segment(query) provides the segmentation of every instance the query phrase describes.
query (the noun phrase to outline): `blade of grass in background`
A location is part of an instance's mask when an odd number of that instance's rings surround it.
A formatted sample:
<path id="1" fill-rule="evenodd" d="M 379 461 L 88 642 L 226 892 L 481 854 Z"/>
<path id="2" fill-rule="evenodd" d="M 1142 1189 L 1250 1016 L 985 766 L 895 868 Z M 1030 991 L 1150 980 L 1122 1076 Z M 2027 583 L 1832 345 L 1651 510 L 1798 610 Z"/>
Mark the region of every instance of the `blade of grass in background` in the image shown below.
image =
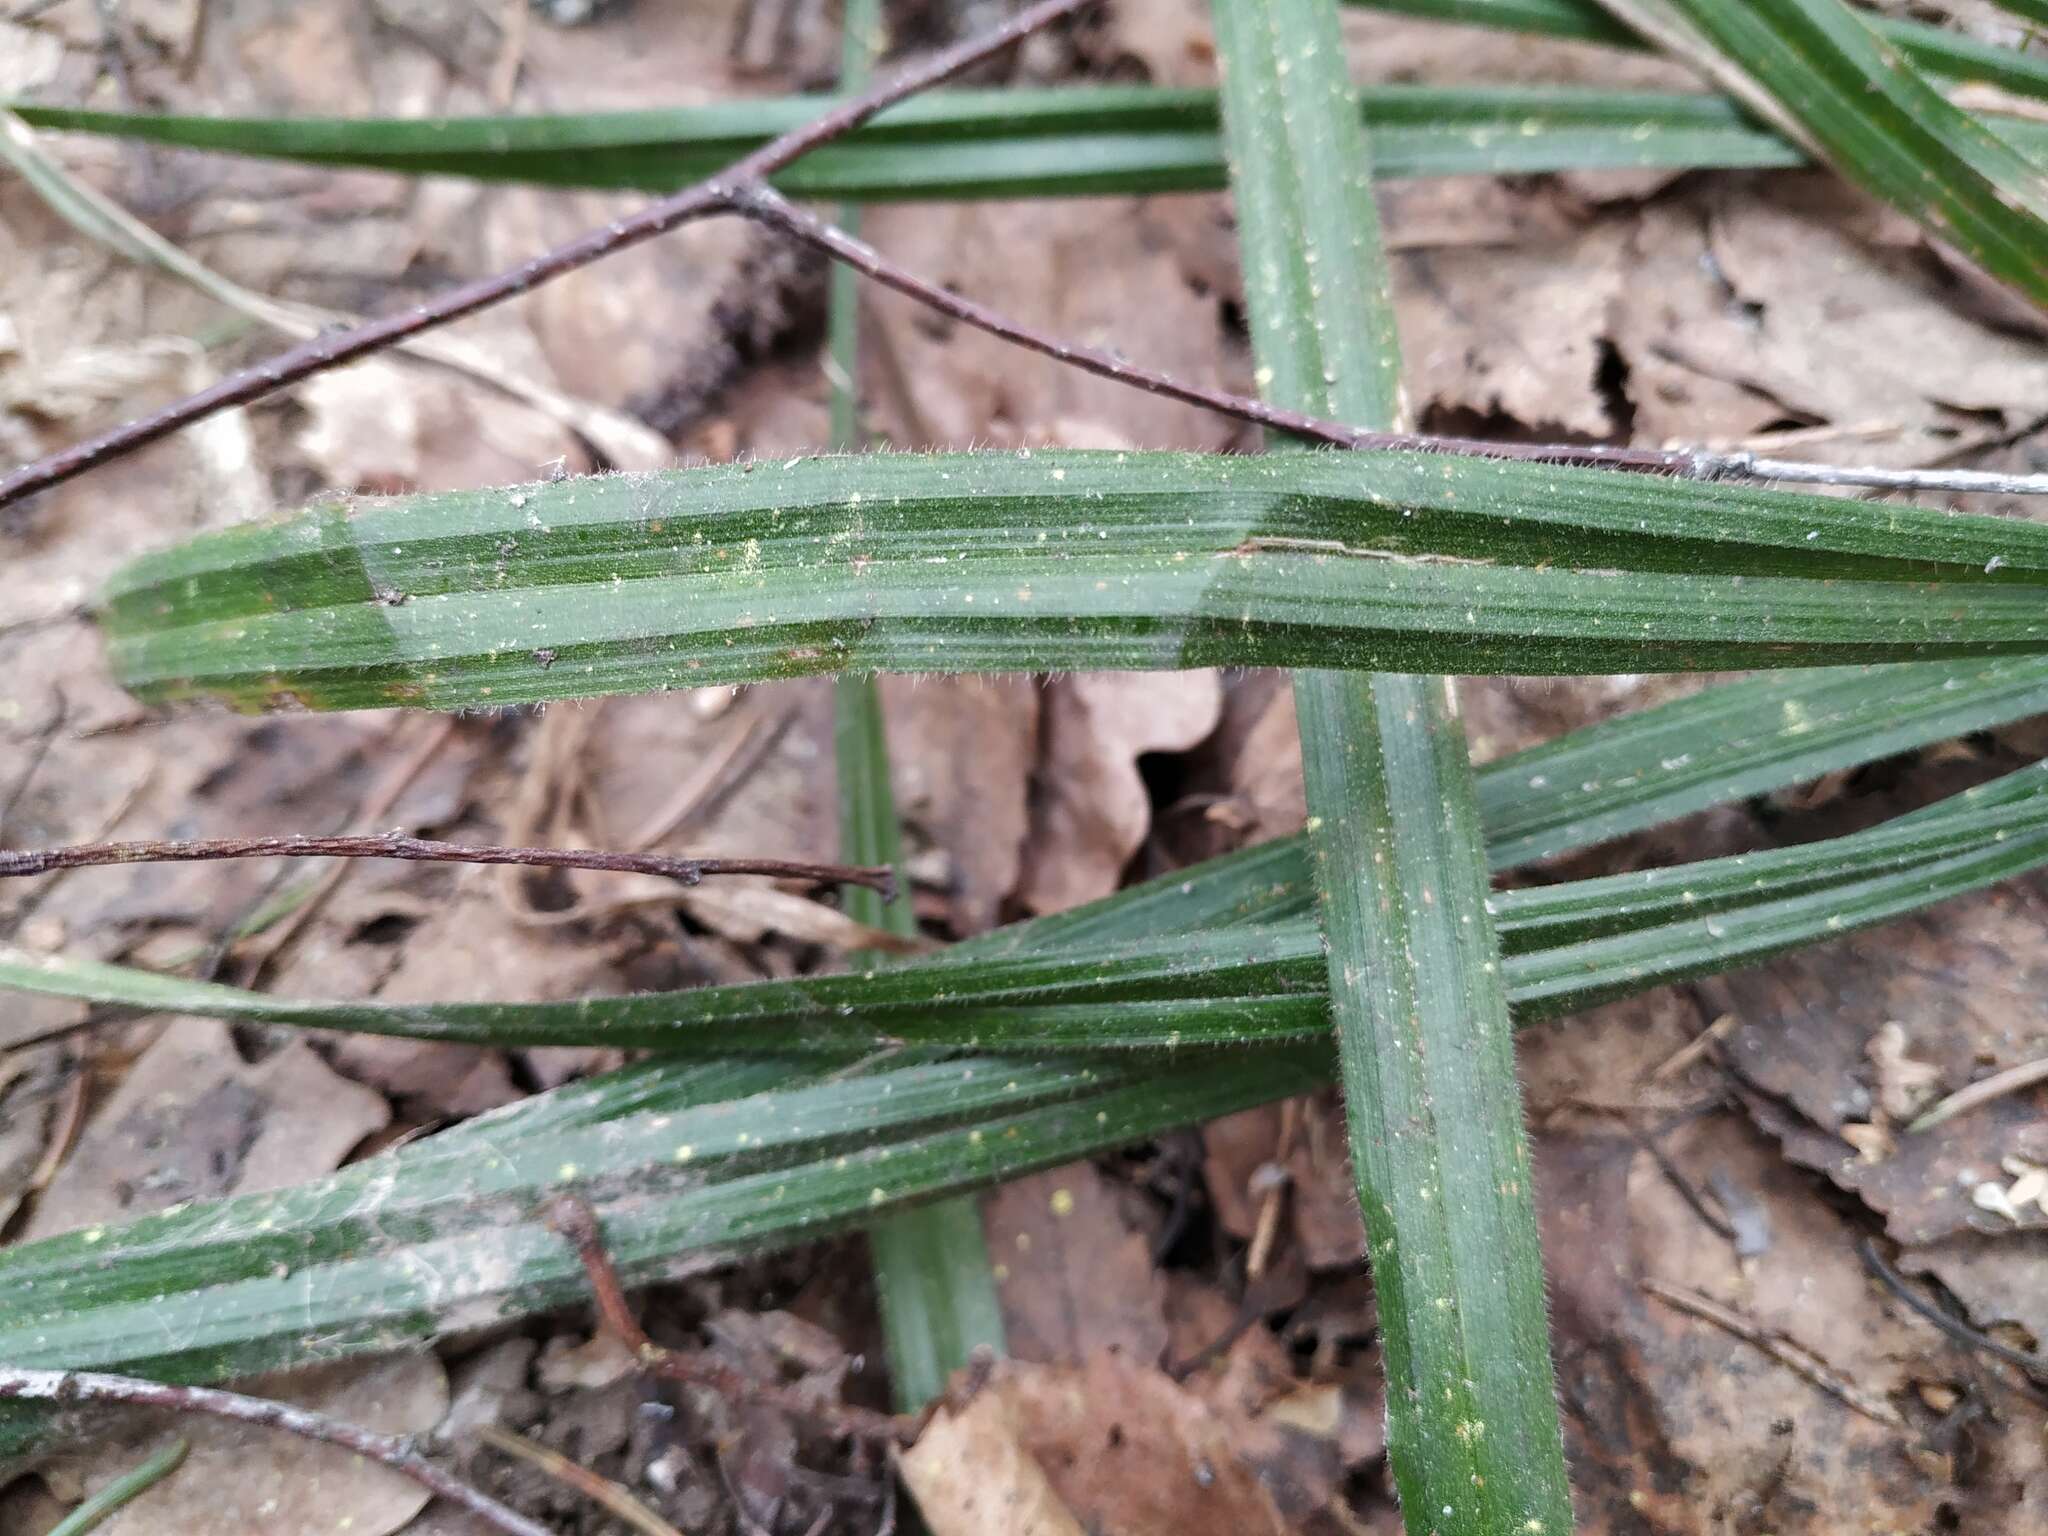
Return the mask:
<path id="1" fill-rule="evenodd" d="M 1649 46 L 1621 22 L 1602 11 L 1600 0 L 1344 0 L 1359 8 L 1633 49 Z M 1985 81 L 2022 94 L 2048 97 L 2048 58 L 1978 41 L 1958 31 L 1925 22 L 1860 12 L 1866 22 L 1922 69 L 1957 82 Z M 2042 0 L 2019 0 L 2020 4 L 2038 8 Z"/>
<path id="2" fill-rule="evenodd" d="M 1045 89 L 938 91 L 911 100 L 779 173 L 776 183 L 792 196 L 867 200 L 948 199 L 1214 190 L 1226 184 L 1215 92 L 1129 86 L 1076 86 Z M 19 114 L 34 125 L 310 163 L 571 187 L 668 191 L 714 173 L 773 136 L 814 117 L 825 103 L 818 97 L 784 97 L 642 112 L 419 119 L 225 118 L 121 113 L 23 104 Z M 1782 167 L 1804 163 L 1803 152 L 1720 97 L 1663 92 L 1537 87 L 1451 87 L 1389 85 L 1361 91 L 1359 108 L 1385 148 L 1377 169 L 1383 177 L 1534 173 L 1566 169 Z M 2020 129 L 2048 157 L 2048 124 Z"/>
<path id="3" fill-rule="evenodd" d="M 1608 9 L 1708 75 L 1741 101 L 1809 145 L 1838 173 L 1918 222 L 1925 230 L 2035 304 L 2048 306 L 2048 178 L 2000 133 L 1950 103 L 1900 51 L 1839 0 L 1600 0 Z"/>
<path id="4" fill-rule="evenodd" d="M 952 1372 L 966 1365 L 978 1349 L 1002 1354 L 1006 1337 L 977 1197 L 966 1195 L 903 1211 L 872 1224 L 868 1233 L 894 1399 L 900 1411 L 914 1412 L 940 1394 Z M 901 869 L 902 848 L 881 699 L 872 675 L 841 675 L 835 685 L 835 750 L 843 859 Z M 840 453 L 862 448 L 858 399 L 859 275 L 837 263 L 830 275 L 828 322 L 832 446 Z M 850 93 L 864 88 L 884 39 L 880 0 L 848 0 L 843 19 L 841 90 Z M 917 934 L 917 924 L 907 882 L 893 902 L 866 888 L 847 890 L 843 907 L 855 920 L 909 937 Z M 857 235 L 861 209 L 850 204 L 838 210 L 837 223 Z M 855 967 L 883 963 L 884 956 L 859 953 L 849 958 Z"/>
<path id="5" fill-rule="evenodd" d="M 1488 899 L 1488 868 L 1466 742 L 1446 678 L 1316 671 L 1295 674 L 1310 852 L 1353 1169 L 1365 1224 L 1387 1381 L 1387 1456 L 1411 1536 L 1570 1531 L 1573 1521 L 1551 1359 L 1533 1186 L 1500 959 Z M 1347 104 L 1344 56 L 1334 0 L 1219 0 L 1212 8 L 1223 75 L 1224 114 L 1251 334 L 1262 394 L 1284 405 L 1383 431 L 1402 424 L 1398 339 L 1364 136 Z"/>
<path id="6" fill-rule="evenodd" d="M 1424 454 L 1322 452 L 1253 457 L 1062 452 L 806 459 L 327 505 L 291 521 L 213 533 L 133 563 L 118 574 L 100 614 L 114 674 L 154 701 L 213 695 L 247 707 L 474 707 L 847 671 L 996 671 L 1263 665 L 1539 674 L 1770 667 L 2048 652 L 2048 525 L 1650 477 Z"/>

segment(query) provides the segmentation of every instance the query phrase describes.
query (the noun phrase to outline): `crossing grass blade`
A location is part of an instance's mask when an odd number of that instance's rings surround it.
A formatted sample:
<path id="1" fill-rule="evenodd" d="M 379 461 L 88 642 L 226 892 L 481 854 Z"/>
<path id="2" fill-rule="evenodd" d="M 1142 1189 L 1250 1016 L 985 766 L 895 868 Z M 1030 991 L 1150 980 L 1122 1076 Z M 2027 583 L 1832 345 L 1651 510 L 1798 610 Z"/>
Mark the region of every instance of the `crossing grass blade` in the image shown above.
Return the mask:
<path id="1" fill-rule="evenodd" d="M 1918 222 L 1930 234 L 2037 305 L 2048 305 L 2048 177 L 2002 134 L 1952 104 L 1901 51 L 1840 0 L 1601 0 L 1611 12 L 1706 73 L 1735 97 L 1810 147 L 1838 173 Z"/>
<path id="2" fill-rule="evenodd" d="M 952 1372 L 968 1364 L 977 1351 L 1004 1352 L 1005 1331 L 977 1198 L 969 1194 L 890 1214 L 867 1229 L 876 1288 L 889 1362 L 891 1389 L 899 1411 L 914 1412 L 940 1394 Z M 835 757 L 840 807 L 841 858 L 866 864 L 900 867 L 902 850 L 881 699 L 873 677 L 847 675 L 835 687 Z M 854 452 L 863 446 L 859 417 L 859 281 L 850 268 L 836 265 L 831 273 L 828 324 L 833 447 Z M 879 0 L 848 0 L 843 19 L 841 91 L 862 89 L 881 44 L 883 20 Z M 906 937 L 917 934 L 917 921 L 907 891 L 890 902 L 864 887 L 845 896 L 848 916 Z M 857 235 L 862 210 L 850 205 L 839 212 L 840 226 Z M 854 955 L 855 965 L 881 962 L 879 955 Z"/>
<path id="3" fill-rule="evenodd" d="M 100 614 L 116 679 L 152 701 L 212 696 L 245 708 L 474 707 L 844 671 L 996 671 L 1263 665 L 1543 674 L 1773 667 L 2048 652 L 2048 526 L 1726 486 L 1425 454 L 1312 452 L 1258 457 L 1045 452 L 1022 454 L 817 458 L 324 505 L 290 521 L 211 534 L 129 565 L 114 580 Z"/>
<path id="4" fill-rule="evenodd" d="M 586 1299 L 576 1258 L 538 1216 L 551 1197 L 573 1192 L 592 1204 L 629 1283 L 693 1273 L 744 1254 L 847 1230 L 918 1202 L 997 1181 L 1313 1086 L 1327 1068 L 1327 1051 L 1311 1047 L 1265 1054 L 1226 1073 L 1197 1061 L 1164 1069 L 1102 1063 L 967 1060 L 797 1075 L 743 1097 L 704 1101 L 691 1088 L 700 1069 L 662 1062 L 558 1091 L 576 1100 L 565 1114 L 549 1093 L 316 1182 L 274 1193 L 190 1204 L 116 1228 L 98 1228 L 0 1250 L 0 1358 L 14 1364 L 116 1369 L 171 1380 L 212 1380 L 396 1349 Z M 47 1416 L 12 1404 L 0 1409 L 0 1458 L 52 1431 Z M 528 1117 L 556 1123 L 529 1134 Z"/>

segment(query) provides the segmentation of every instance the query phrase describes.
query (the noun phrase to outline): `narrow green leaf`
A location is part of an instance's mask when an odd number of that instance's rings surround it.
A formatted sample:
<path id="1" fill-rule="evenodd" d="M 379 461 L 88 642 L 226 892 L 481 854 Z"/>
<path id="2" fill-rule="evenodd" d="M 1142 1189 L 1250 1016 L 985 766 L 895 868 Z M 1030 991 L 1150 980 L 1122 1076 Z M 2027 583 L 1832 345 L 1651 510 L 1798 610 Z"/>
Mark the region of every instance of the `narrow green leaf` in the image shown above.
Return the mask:
<path id="1" fill-rule="evenodd" d="M 804 157 L 776 178 L 790 195 L 861 200 L 953 199 L 1214 190 L 1226 185 L 1215 92 L 1118 85 L 933 93 L 907 101 L 851 135 Z M 34 125 L 309 163 L 570 187 L 668 191 L 714 174 L 734 159 L 824 110 L 824 97 L 788 97 L 631 113 L 420 119 L 216 118 L 21 105 L 19 114 Z M 1804 152 L 1719 97 L 1684 93 L 1539 87 L 1437 87 L 1370 86 L 1358 94 L 1359 110 L 1381 146 L 1377 173 L 1390 178 L 1617 168 L 1767 168 L 1804 164 Z M 2048 128 L 2020 128 L 2031 145 L 2048 155 Z"/>
<path id="2" fill-rule="evenodd" d="M 1545 1311 L 1541 1252 L 1500 957 L 1489 906 L 1486 851 L 1464 735 L 1446 679 L 1307 670 L 1294 677 L 1321 943 L 1315 945 L 1337 1038 L 1351 1159 L 1367 1235 L 1388 1385 L 1388 1459 L 1412 1536 L 1571 1528 L 1572 1519 Z M 1402 416 L 1394 308 L 1371 186 L 1368 145 L 1347 102 L 1344 54 L 1334 0 L 1220 0 L 1213 8 L 1247 303 L 1262 392 L 1282 404 L 1384 431 Z"/>
<path id="3" fill-rule="evenodd" d="M 550 1003 L 415 1003 L 302 1001 L 124 967 L 0 948 L 0 987 L 159 1011 L 497 1045 L 602 1045 L 714 1056 L 730 1052 L 848 1058 L 866 1051 L 912 1046 L 1011 1053 L 1151 1051 L 1274 1044 L 1329 1032 L 1328 974 L 1317 925 L 1303 903 L 1259 921 L 1075 939 L 1073 929 L 1042 920 L 1014 929 L 1008 948 L 960 944 L 939 957 L 858 973 Z M 1917 813 L 1853 835 L 1778 850 L 1497 894 L 1487 901 L 1506 953 L 1501 973 L 1519 1021 L 1529 1023 L 1855 930 L 2033 868 L 2048 857 L 2048 767 L 2037 765 Z M 775 1080 L 768 1066 L 748 1060 L 668 1087 L 694 1105 L 742 1095 Z M 574 1097 L 555 1097 L 550 1114 L 577 1115 Z"/>
<path id="4" fill-rule="evenodd" d="M 831 672 L 1040 670 L 1255 665 L 1537 673 L 1726 668 L 2048 652 L 2048 526 L 1728 486 L 1423 454 L 1305 453 L 1262 457 L 1047 452 L 807 459 L 326 505 L 284 524 L 228 530 L 134 562 L 117 576 L 101 613 L 115 676 L 150 700 L 219 696 L 244 707 L 472 707 Z"/>
<path id="5" fill-rule="evenodd" d="M 977 1199 L 970 1194 L 891 1214 L 869 1228 L 868 1234 L 894 1398 L 900 1411 L 914 1412 L 942 1393 L 952 1372 L 966 1365 L 979 1349 L 1002 1354 L 1006 1336 Z M 835 687 L 835 746 L 843 860 L 901 867 L 902 851 L 881 700 L 873 677 L 842 674 Z M 862 448 L 858 399 L 859 278 L 849 267 L 836 263 L 831 272 L 828 323 L 832 447 L 841 452 Z M 848 0 L 843 19 L 841 89 L 852 93 L 865 86 L 882 39 L 881 0 Z M 909 937 L 918 930 L 907 888 L 891 903 L 867 888 L 853 888 L 844 896 L 846 913 L 859 921 Z M 857 235 L 861 209 L 853 204 L 839 209 L 840 226 Z M 880 963 L 881 955 L 855 955 L 854 964 Z"/>
<path id="6" fill-rule="evenodd" d="M 551 1114 L 548 1094 L 317 1181 L 277 1192 L 183 1206 L 115 1228 L 98 1227 L 0 1251 L 0 1358 L 15 1364 L 113 1369 L 171 1380 L 211 1380 L 401 1348 L 570 1303 L 588 1294 L 573 1254 L 539 1217 L 550 1197 L 571 1191 L 592 1202 L 629 1283 L 688 1274 L 760 1249 L 810 1240 L 945 1193 L 971 1189 L 1314 1086 L 1329 1069 L 1326 1049 L 1267 1052 L 1224 1073 L 1199 1060 L 1174 1066 L 967 1060 L 816 1077 L 714 1104 L 637 1107 L 667 1097 L 663 1084 L 696 1069 L 651 1064 L 575 1087 L 579 1118 L 610 1097 L 628 1107 L 580 1127 L 523 1135 L 525 1118 Z M 39 1413 L 0 1407 L 0 1458 L 49 1429 Z"/>
<path id="7" fill-rule="evenodd" d="M 1344 0 L 1361 8 L 1634 49 L 1649 46 L 1627 27 L 1601 9 L 1600 0 Z M 1960 82 L 1983 81 L 2026 95 L 2048 97 L 2048 58 L 1978 41 L 1960 32 L 1929 23 L 1862 12 L 1863 19 L 1923 70 Z M 2038 6 L 2041 0 L 2018 0 L 2018 4 Z"/>
<path id="8" fill-rule="evenodd" d="M 1838 173 L 1885 201 L 2036 304 L 2048 304 L 2048 179 L 2007 138 L 1950 103 L 1900 50 L 1839 0 L 1602 0 L 1609 10 L 1709 74 L 1727 90 L 1814 147 Z"/>
<path id="9" fill-rule="evenodd" d="M 1820 778 L 1827 773 L 2048 711 L 2048 659 L 2024 658 L 1986 662 L 1949 662 L 1767 674 L 1724 685 L 1566 735 L 1491 764 L 1479 772 L 1479 799 L 1496 870 L 1582 848 L 1702 809 Z"/>
<path id="10" fill-rule="evenodd" d="M 182 1463 L 189 1449 L 189 1442 L 180 1437 L 171 1441 L 133 1467 L 111 1479 L 77 1505 L 55 1526 L 50 1529 L 47 1536 L 84 1536 L 100 1527 L 108 1517 L 160 1482 Z"/>

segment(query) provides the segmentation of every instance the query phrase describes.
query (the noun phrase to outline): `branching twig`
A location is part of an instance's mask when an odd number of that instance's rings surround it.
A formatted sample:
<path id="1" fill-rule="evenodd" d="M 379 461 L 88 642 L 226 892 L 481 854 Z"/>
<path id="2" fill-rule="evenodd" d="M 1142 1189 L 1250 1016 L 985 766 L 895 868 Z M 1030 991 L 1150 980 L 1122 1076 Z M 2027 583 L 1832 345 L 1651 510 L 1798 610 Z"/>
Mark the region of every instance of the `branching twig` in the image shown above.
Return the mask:
<path id="1" fill-rule="evenodd" d="M 499 274 L 455 287 L 430 301 L 355 328 L 316 337 L 155 412 L 37 460 L 0 478 L 0 508 L 52 486 L 224 409 L 245 405 L 308 377 L 497 304 L 611 254 L 701 218 L 725 211 L 721 183 L 755 181 L 772 175 L 811 150 L 846 134 L 888 107 L 994 55 L 1093 0 L 1039 0 L 1001 27 L 936 54 L 881 86 L 844 103 L 736 161 L 722 177 L 697 184 Z"/>
<path id="2" fill-rule="evenodd" d="M 656 853 L 454 844 L 393 834 L 378 836 L 307 836 L 95 843 L 47 850 L 0 851 L 0 877 L 39 875 L 51 871 L 95 866 L 268 857 L 384 858 L 408 861 L 513 865 L 649 874 L 694 886 L 707 876 L 762 875 L 828 884 L 865 886 L 893 898 L 895 877 L 893 869 L 765 858 L 680 858 Z"/>
<path id="3" fill-rule="evenodd" d="M 937 285 L 902 267 L 850 233 L 791 203 L 763 180 L 743 178 L 736 168 L 716 179 L 730 210 L 803 242 L 934 311 L 1074 367 L 1158 395 L 1317 442 L 1348 449 L 1420 451 L 1669 475 L 1690 480 L 1790 481 L 1906 490 L 2048 496 L 2048 475 L 2016 475 L 1951 469 L 1897 469 L 1814 464 L 1763 456 L 1752 452 L 1691 448 L 1666 450 L 1563 443 L 1515 443 L 1415 433 L 1364 431 L 1339 422 L 1173 378 L 1096 347 L 1069 342 Z"/>
<path id="4" fill-rule="evenodd" d="M 377 1462 L 481 1518 L 509 1536 L 554 1536 L 548 1529 L 473 1488 L 421 1455 L 409 1439 L 368 1430 L 297 1406 L 204 1387 L 176 1385 L 94 1372 L 60 1371 L 0 1366 L 0 1400 L 16 1400 L 58 1407 L 79 1404 L 122 1405 L 191 1413 L 277 1429 L 313 1441 L 335 1445 Z"/>
<path id="5" fill-rule="evenodd" d="M 705 1355 L 669 1349 L 650 1340 L 633 1313 L 603 1240 L 597 1217 L 588 1204 L 573 1196 L 560 1196 L 545 1211 L 546 1224 L 572 1244 L 587 1276 L 601 1320 L 654 1374 L 708 1390 L 732 1403 L 755 1402 L 824 1424 L 840 1436 L 889 1444 L 906 1444 L 914 1440 L 924 1420 L 887 1415 L 846 1405 L 823 1405 L 801 1397 L 778 1386 L 754 1381 L 735 1369 Z"/>
<path id="6" fill-rule="evenodd" d="M 46 456 L 0 478 L 0 507 L 57 484 L 222 410 L 250 403 L 288 385 L 502 302 L 613 253 L 699 219 L 732 212 L 779 229 L 934 310 L 1062 362 L 1140 389 L 1307 439 L 1343 448 L 1421 451 L 1669 475 L 1694 481 L 1777 481 L 1961 494 L 2048 495 L 2048 475 L 1811 464 L 1740 451 L 1635 448 L 1563 443 L 1512 443 L 1425 434 L 1368 432 L 1250 398 L 1181 381 L 1096 348 L 1066 342 L 916 276 L 846 232 L 792 205 L 769 186 L 766 179 L 802 155 L 843 135 L 881 111 L 1008 47 L 1092 0 L 1042 0 L 997 30 L 949 50 L 750 153 L 709 179 L 502 273 L 457 287 L 423 305 L 349 330 L 327 333 L 135 421 Z"/>

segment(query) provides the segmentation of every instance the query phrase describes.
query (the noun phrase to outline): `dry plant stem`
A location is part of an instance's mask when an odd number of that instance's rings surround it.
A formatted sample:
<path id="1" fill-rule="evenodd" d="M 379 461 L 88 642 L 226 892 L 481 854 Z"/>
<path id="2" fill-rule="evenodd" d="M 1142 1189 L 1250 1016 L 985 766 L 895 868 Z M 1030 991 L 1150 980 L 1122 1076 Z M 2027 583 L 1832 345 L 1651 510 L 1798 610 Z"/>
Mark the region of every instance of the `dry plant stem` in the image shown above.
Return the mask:
<path id="1" fill-rule="evenodd" d="M 473 1514 L 509 1536 L 555 1536 L 547 1528 L 478 1491 L 419 1454 L 410 1439 L 372 1431 L 292 1405 L 204 1387 L 174 1385 L 101 1373 L 47 1370 L 0 1366 L 0 1398 L 58 1407 L 82 1404 L 131 1406 L 194 1414 L 276 1429 L 309 1440 L 338 1446 L 381 1464 Z"/>
<path id="2" fill-rule="evenodd" d="M 934 311 L 1071 366 L 1144 391 L 1318 443 L 1347 449 L 1420 451 L 1669 475 L 1690 480 L 1791 481 L 1912 491 L 2048 496 L 2048 475 L 2018 475 L 1962 470 L 1905 470 L 1806 463 L 1739 451 L 1631 448 L 1569 443 L 1524 444 L 1414 433 L 1368 431 L 1259 400 L 1182 381 L 1131 362 L 1113 352 L 1065 340 L 939 286 L 898 265 L 852 234 L 793 204 L 762 180 L 746 181 L 730 171 L 713 182 L 722 187 L 729 210 L 803 242 Z"/>
<path id="3" fill-rule="evenodd" d="M 892 869 L 761 858 L 682 858 L 650 853 L 620 853 L 595 850 L 450 844 L 398 835 L 312 837 L 246 838 L 98 843 L 46 850 L 0 852 L 0 877 L 37 875 L 58 870 L 139 863 L 203 861 L 260 857 L 388 858 L 406 861 L 511 865 L 650 874 L 694 886 L 707 876 L 760 875 L 830 884 L 863 886 L 893 896 L 896 880 Z"/>
<path id="4" fill-rule="evenodd" d="M 680 1536 L 678 1530 L 618 1484 L 531 1439 L 494 1425 L 487 1425 L 478 1431 L 479 1440 L 497 1450 L 530 1464 L 551 1479 L 583 1495 L 644 1536 Z"/>
<path id="5" fill-rule="evenodd" d="M 816 148 L 846 134 L 886 108 L 1008 48 L 1093 0 L 1040 0 L 1002 26 L 935 55 L 883 85 L 850 100 L 735 162 L 722 177 L 695 185 L 501 273 L 456 287 L 428 302 L 349 330 L 319 336 L 153 413 L 35 461 L 0 479 L 0 507 L 61 483 L 104 462 L 158 440 L 217 411 L 251 403 L 286 386 L 525 293 L 546 282 L 694 220 L 725 211 L 724 183 L 762 180 Z"/>
<path id="6" fill-rule="evenodd" d="M 1708 1297 L 1652 1278 L 1641 1281 L 1642 1289 L 1676 1309 L 1713 1324 L 1753 1346 L 1869 1418 L 1893 1428 L 1904 1428 L 1904 1420 L 1888 1402 L 1856 1386 L 1812 1351 L 1774 1331 L 1768 1330 Z"/>
<path id="7" fill-rule="evenodd" d="M 2048 1056 L 2001 1071 L 1972 1084 L 1942 1099 L 1912 1121 L 1906 1128 L 1909 1134 L 1916 1134 L 1932 1128 L 1962 1113 L 2003 1096 L 2048 1080 Z"/>
<path id="8" fill-rule="evenodd" d="M 572 1245 L 589 1281 L 601 1321 L 656 1375 L 708 1390 L 732 1403 L 754 1402 L 822 1424 L 838 1436 L 892 1445 L 912 1443 L 922 1425 L 922 1418 L 901 1418 L 844 1405 L 819 1405 L 776 1386 L 753 1381 L 736 1370 L 708 1357 L 665 1348 L 649 1338 L 633 1313 L 603 1241 L 597 1217 L 587 1203 L 573 1196 L 561 1196 L 546 1206 L 545 1223 Z"/>

